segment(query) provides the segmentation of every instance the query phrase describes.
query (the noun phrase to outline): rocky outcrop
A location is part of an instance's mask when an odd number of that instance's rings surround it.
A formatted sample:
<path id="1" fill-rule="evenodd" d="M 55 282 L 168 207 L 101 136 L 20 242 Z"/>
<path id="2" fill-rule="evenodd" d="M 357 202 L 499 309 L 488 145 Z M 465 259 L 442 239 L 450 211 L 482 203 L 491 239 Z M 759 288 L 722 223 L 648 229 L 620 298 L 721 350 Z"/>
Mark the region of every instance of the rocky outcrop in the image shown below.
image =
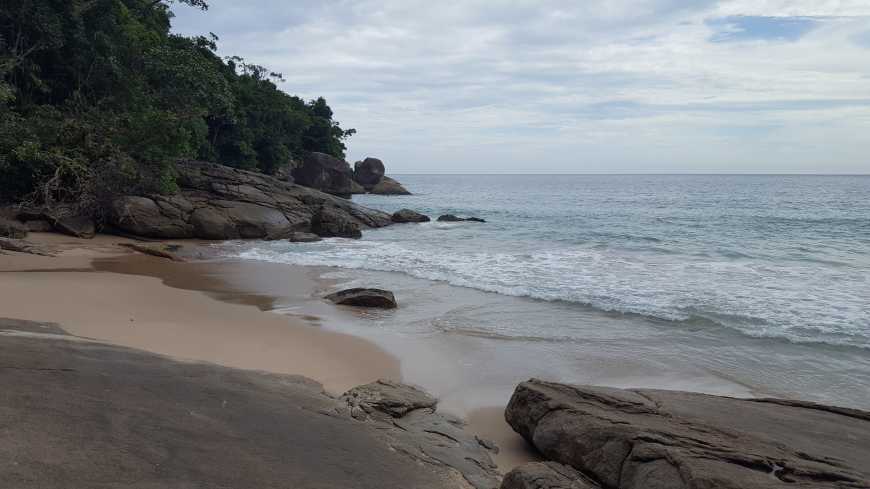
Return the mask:
<path id="1" fill-rule="evenodd" d="M 484 219 L 475 217 L 462 218 L 451 214 L 445 214 L 447 215 L 442 215 L 438 217 L 437 222 L 472 222 L 483 223 L 487 222 Z"/>
<path id="2" fill-rule="evenodd" d="M 598 489 L 598 486 L 573 468 L 553 462 L 534 462 L 516 468 L 506 475 L 501 485 L 501 489 Z"/>
<path id="3" fill-rule="evenodd" d="M 3 426 L 2 452 L 10 457 L 0 468 L 3 489 L 134 488 L 165 488 L 470 489 L 497 488 L 500 480 L 487 451 L 462 429 L 462 422 L 436 412 L 434 404 L 415 402 L 417 393 L 409 394 L 408 410 L 390 408 L 394 404 L 376 401 L 368 404 L 380 419 L 351 417 L 352 403 L 327 395 L 318 383 L 302 377 L 227 368 L 171 358 L 67 335 L 59 325 L 0 319 L 0 386 L 0 420 Z M 404 389 L 397 384 L 378 384 L 353 390 L 369 399 L 400 398 Z"/>
<path id="4" fill-rule="evenodd" d="M 412 210 L 408 209 L 401 209 L 393 214 L 391 218 L 393 222 L 398 223 L 416 223 L 429 222 L 430 218 L 427 216 Z"/>
<path id="5" fill-rule="evenodd" d="M 382 161 L 376 158 L 367 157 L 365 160 L 356 162 L 354 166 L 354 177 L 355 181 L 365 188 L 369 189 L 380 182 L 385 177 L 385 167 Z"/>
<path id="6" fill-rule="evenodd" d="M 301 185 L 335 195 L 347 197 L 351 195 L 354 176 L 350 166 L 346 161 L 324 153 L 313 152 L 306 155 L 298 166 L 292 169 L 292 176 L 295 182 Z"/>
<path id="7" fill-rule="evenodd" d="M 801 402 L 770 399 L 745 400 L 691 393 L 653 390 L 629 390 L 560 384 L 531 380 L 518 386 L 505 412 L 507 422 L 548 459 L 569 466 L 587 475 L 603 488 L 618 489 L 685 488 L 758 489 L 798 487 L 827 488 L 868 488 L 870 483 L 870 413 Z"/>
<path id="8" fill-rule="evenodd" d="M 305 243 L 317 242 L 322 240 L 322 238 L 316 234 L 303 232 L 294 232 L 287 236 L 286 240 L 290 242 Z"/>
<path id="9" fill-rule="evenodd" d="M 25 226 L 17 221 L 0 217 L 0 237 L 16 239 L 22 239 L 27 236 L 28 230 Z"/>
<path id="10" fill-rule="evenodd" d="M 345 199 L 265 175 L 200 161 L 187 161 L 177 164 L 179 192 L 171 196 L 128 196 L 117 199 L 113 204 L 111 224 L 122 232 L 149 238 L 168 239 L 198 238 L 212 240 L 235 239 L 283 239 L 298 231 L 313 232 L 322 236 L 342 236 L 359 237 L 361 228 L 383 227 L 392 223 L 388 214 L 359 206 Z"/>
<path id="11" fill-rule="evenodd" d="M 352 389 L 343 395 L 340 400 L 346 403 L 346 408 L 337 410 L 337 414 L 347 416 L 359 422 L 377 426 L 383 440 L 396 451 L 416 460 L 423 466 L 432 466 L 447 469 L 454 472 L 468 485 L 476 489 L 490 489 L 499 487 L 501 477 L 491 458 L 490 451 L 474 436 L 464 431 L 462 420 L 436 412 L 437 400 L 421 390 L 412 386 L 381 380 L 376 382 Z"/>
<path id="12" fill-rule="evenodd" d="M 398 182 L 391 178 L 387 177 L 383 177 L 377 184 L 371 187 L 370 193 L 378 195 L 411 195 L 411 193 Z"/>
<path id="13" fill-rule="evenodd" d="M 337 292 L 326 296 L 327 299 L 337 304 L 349 306 L 388 309 L 393 309 L 398 307 L 396 300 L 393 293 L 385 290 L 368 288 L 354 288 Z"/>

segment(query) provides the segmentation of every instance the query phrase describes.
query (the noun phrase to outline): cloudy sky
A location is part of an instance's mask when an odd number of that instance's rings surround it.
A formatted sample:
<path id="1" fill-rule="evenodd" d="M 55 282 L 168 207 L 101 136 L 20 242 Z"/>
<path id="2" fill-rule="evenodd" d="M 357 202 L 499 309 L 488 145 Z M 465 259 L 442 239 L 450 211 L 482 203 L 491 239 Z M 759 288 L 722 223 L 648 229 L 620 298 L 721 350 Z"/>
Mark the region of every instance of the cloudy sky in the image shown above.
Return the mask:
<path id="1" fill-rule="evenodd" d="M 187 34 L 217 33 L 223 55 L 237 54 L 284 74 L 283 90 L 307 98 L 325 96 L 343 125 L 360 131 L 349 142 L 349 161 L 370 155 L 383 158 L 391 172 L 784 172 L 870 173 L 870 0 L 512 0 L 421 1 L 417 0 L 213 0 L 207 13 L 176 5 L 175 31 Z"/>

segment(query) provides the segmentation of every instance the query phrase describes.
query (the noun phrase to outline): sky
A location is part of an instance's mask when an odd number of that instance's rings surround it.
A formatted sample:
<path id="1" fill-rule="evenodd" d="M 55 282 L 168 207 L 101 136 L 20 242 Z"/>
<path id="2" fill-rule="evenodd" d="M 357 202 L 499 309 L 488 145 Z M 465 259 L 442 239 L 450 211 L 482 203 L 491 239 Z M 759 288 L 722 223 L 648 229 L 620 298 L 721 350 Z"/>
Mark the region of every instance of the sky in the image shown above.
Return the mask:
<path id="1" fill-rule="evenodd" d="M 870 173 L 870 0 L 565 0 L 425 0 L 211 0 L 207 13 L 175 4 L 174 31 L 188 35 L 216 33 L 222 55 L 238 55 L 285 75 L 279 88 L 309 100 L 323 95 L 343 127 L 359 131 L 347 142 L 350 162 L 369 156 L 381 158 L 392 173 Z"/>

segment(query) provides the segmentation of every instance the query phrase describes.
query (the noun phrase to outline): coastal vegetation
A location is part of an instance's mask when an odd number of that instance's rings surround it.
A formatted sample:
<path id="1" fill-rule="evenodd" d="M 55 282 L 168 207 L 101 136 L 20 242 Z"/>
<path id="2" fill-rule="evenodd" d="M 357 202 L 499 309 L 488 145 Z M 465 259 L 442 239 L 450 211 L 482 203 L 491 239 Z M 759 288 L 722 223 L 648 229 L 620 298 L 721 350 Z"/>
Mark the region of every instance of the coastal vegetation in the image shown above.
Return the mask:
<path id="1" fill-rule="evenodd" d="M 0 202 L 25 202 L 48 207 L 69 202 L 90 215 L 108 207 L 109 200 L 120 194 L 174 194 L 177 190 L 176 160 L 194 158 L 271 174 L 310 151 L 344 158 L 344 140 L 355 131 L 341 128 L 323 97 L 309 102 L 278 89 L 283 76 L 239 57 L 220 57 L 215 35 L 188 37 L 171 33 L 172 8 L 209 8 L 205 0 L 6 0 L 0 7 Z"/>

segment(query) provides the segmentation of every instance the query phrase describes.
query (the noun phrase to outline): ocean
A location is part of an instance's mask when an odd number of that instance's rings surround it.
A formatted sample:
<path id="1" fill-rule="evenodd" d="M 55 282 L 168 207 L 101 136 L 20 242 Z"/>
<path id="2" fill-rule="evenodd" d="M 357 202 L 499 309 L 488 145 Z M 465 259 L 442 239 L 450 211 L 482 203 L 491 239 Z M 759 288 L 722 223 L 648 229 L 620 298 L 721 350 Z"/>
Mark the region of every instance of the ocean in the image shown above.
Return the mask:
<path id="1" fill-rule="evenodd" d="M 397 175 L 414 196 L 354 196 L 354 202 L 389 212 L 406 207 L 435 217 L 448 213 L 485 218 L 487 223 L 441 223 L 407 224 L 366 231 L 362 240 L 330 239 L 318 243 L 236 242 L 223 246 L 227 257 L 330 268 L 323 275 L 346 284 L 381 286 L 395 290 L 404 307 L 391 315 L 346 318 L 352 333 L 370 337 L 394 350 L 415 350 L 404 357 L 402 366 L 425 383 L 437 350 L 442 349 L 454 374 L 470 380 L 458 386 L 440 381 L 441 394 L 459 396 L 471 405 L 500 401 L 505 395 L 502 387 L 524 377 L 541 376 L 563 381 L 639 387 L 679 388 L 734 395 L 775 395 L 870 408 L 870 176 L 590 175 Z M 475 384 L 492 394 L 468 402 L 468 384 Z M 422 339 L 430 345 L 425 352 L 407 345 Z"/>

